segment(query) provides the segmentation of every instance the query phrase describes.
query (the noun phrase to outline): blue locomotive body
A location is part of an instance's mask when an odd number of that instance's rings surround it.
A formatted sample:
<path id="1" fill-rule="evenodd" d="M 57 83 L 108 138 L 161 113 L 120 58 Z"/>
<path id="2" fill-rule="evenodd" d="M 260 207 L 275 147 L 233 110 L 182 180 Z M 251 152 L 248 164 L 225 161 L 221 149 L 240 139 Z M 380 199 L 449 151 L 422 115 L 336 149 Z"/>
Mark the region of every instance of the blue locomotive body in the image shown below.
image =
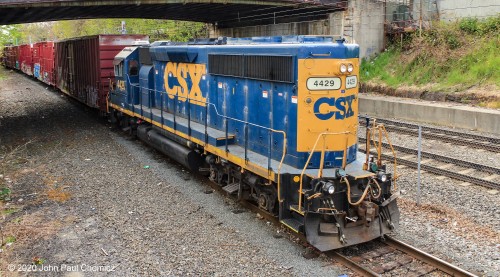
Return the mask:
<path id="1" fill-rule="evenodd" d="M 296 231 L 305 233 L 309 241 L 320 250 L 334 249 L 379 237 L 397 225 L 399 214 L 391 186 L 392 180 L 381 163 L 366 160 L 363 164 L 357 151 L 359 47 L 324 37 L 291 36 L 238 39 L 229 38 L 194 41 L 188 44 L 159 43 L 146 47 L 127 47 L 115 59 L 115 83 L 109 97 L 109 105 L 112 117 L 128 128 L 136 129 L 139 137 L 192 170 L 210 172 L 210 179 L 222 185 L 226 191 L 256 202 L 265 210 L 277 214 L 285 225 Z"/>

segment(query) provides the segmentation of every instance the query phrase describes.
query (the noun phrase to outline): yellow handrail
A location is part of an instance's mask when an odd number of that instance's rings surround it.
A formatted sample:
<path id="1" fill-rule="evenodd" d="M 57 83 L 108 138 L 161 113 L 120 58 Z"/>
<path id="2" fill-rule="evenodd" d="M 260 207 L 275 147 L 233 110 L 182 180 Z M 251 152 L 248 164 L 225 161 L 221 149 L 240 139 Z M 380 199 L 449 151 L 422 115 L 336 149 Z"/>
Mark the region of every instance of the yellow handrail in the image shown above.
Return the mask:
<path id="1" fill-rule="evenodd" d="M 366 139 L 366 160 L 363 166 L 363 170 L 368 170 L 368 162 L 371 150 L 371 145 L 372 143 L 377 152 L 377 165 L 380 167 L 382 164 L 382 144 L 384 136 L 389 145 L 393 155 L 394 159 L 393 164 L 394 162 L 394 166 L 393 173 L 394 171 L 393 180 L 393 190 L 397 190 L 397 185 L 396 181 L 398 177 L 397 172 L 397 158 L 396 153 L 390 140 L 388 134 L 387 130 L 383 124 L 376 124 L 375 119 L 372 127 L 367 126 Z M 378 135 L 378 143 L 376 140 L 376 132 Z"/>
<path id="2" fill-rule="evenodd" d="M 327 136 L 346 135 L 353 135 L 353 132 L 349 131 L 340 132 L 332 133 L 328 132 L 320 133 L 318 136 L 305 164 L 300 176 L 300 184 L 298 193 L 299 197 L 298 206 L 298 211 L 301 212 L 302 210 L 302 199 L 303 177 L 308 165 L 311 159 L 314 154 L 320 138 L 323 138 L 323 146 L 321 150 L 321 156 L 320 167 L 318 171 L 318 178 L 321 178 L 322 176 L 323 167 L 325 151 L 326 138 Z M 343 164 L 342 166 L 344 170 L 346 165 L 347 148 L 349 136 L 347 136 L 343 156 Z M 355 131 L 354 134 L 355 136 Z"/>

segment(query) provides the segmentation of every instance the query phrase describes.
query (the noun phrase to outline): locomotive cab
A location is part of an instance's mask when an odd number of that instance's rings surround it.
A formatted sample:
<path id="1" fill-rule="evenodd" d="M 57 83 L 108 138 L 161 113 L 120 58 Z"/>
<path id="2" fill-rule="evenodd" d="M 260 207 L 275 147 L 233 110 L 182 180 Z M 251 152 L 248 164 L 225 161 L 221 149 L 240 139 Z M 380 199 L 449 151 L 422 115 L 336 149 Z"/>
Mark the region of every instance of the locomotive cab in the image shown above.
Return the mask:
<path id="1" fill-rule="evenodd" d="M 134 104 L 139 104 L 139 72 L 141 66 L 139 62 L 139 47 L 125 47 L 113 60 L 115 80 L 111 85 L 110 94 L 110 102 L 119 103 L 123 108 L 132 109 Z"/>

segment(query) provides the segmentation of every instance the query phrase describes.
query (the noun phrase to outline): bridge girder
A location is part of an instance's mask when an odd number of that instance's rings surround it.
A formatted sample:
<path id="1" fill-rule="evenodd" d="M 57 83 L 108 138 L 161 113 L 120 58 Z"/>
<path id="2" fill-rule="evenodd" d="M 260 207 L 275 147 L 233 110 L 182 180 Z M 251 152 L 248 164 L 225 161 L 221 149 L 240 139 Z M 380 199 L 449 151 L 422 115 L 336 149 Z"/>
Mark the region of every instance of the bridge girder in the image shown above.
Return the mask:
<path id="1" fill-rule="evenodd" d="M 0 2 L 0 25 L 23 23 L 79 19 L 104 18 L 135 18 L 164 19 L 193 21 L 217 24 L 218 28 L 260 25 L 323 19 L 332 11 L 344 9 L 347 5 L 345 0 L 282 0 L 266 1 L 244 0 L 127 0 L 119 1 L 115 0 L 93 1 L 69 0 L 8 0 Z"/>

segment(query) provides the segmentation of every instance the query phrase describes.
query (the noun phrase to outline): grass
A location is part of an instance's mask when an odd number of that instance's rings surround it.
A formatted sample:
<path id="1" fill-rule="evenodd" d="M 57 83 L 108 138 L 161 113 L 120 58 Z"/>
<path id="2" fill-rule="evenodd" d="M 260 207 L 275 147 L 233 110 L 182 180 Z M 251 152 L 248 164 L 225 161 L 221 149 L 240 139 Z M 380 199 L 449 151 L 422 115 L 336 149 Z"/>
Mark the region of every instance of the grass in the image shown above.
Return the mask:
<path id="1" fill-rule="evenodd" d="M 7 69 L 1 65 L 0 66 L 0 81 L 5 79 L 6 77 L 6 73 Z"/>
<path id="2" fill-rule="evenodd" d="M 10 200 L 10 198 L 11 190 L 9 188 L 5 187 L 1 187 L 0 190 L 0 201 L 6 201 Z"/>
<path id="3" fill-rule="evenodd" d="M 16 239 L 15 237 L 10 235 L 11 236 L 7 236 L 5 240 L 5 243 L 13 243 L 17 240 Z"/>
<path id="4" fill-rule="evenodd" d="M 3 215 L 7 215 L 12 214 L 20 210 L 16 208 L 9 208 L 7 209 L 3 209 L 0 213 Z"/>
<path id="5" fill-rule="evenodd" d="M 379 84 L 394 88 L 405 86 L 421 88 L 432 91 L 444 91 L 449 92 L 466 90 L 472 87 L 477 88 L 489 86 L 498 89 L 500 85 L 500 55 L 498 55 L 500 46 L 500 16 L 483 21 L 475 19 L 466 19 L 452 23 L 436 23 L 431 30 L 424 31 L 421 38 L 417 33 L 407 35 L 402 43 L 398 41 L 391 44 L 388 50 L 369 60 L 363 60 L 361 66 L 361 82 Z"/>

